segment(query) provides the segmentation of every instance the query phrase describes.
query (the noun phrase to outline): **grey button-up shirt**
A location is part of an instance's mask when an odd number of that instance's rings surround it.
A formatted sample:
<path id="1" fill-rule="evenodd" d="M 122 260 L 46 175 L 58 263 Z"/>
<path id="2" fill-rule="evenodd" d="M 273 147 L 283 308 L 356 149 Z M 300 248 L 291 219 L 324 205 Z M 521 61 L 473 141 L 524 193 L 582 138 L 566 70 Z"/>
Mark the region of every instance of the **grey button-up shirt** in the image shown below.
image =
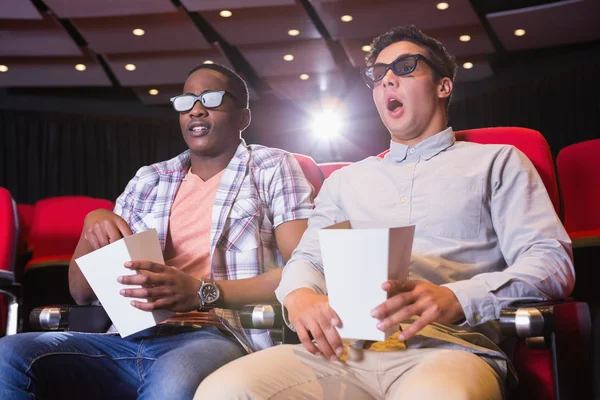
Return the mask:
<path id="1" fill-rule="evenodd" d="M 460 326 L 443 327 L 440 332 L 453 332 L 472 343 L 473 335 L 463 331 L 479 331 L 497 344 L 501 339 L 495 322 L 499 317 L 501 309 L 516 301 L 538 301 L 568 297 L 575 283 L 570 240 L 556 213 L 542 181 L 529 159 L 516 148 L 506 145 L 486 145 L 456 141 L 453 130 L 449 128 L 411 147 L 392 142 L 390 152 L 384 159 L 370 157 L 333 173 L 325 182 L 315 202 L 316 207 L 309 219 L 309 227 L 285 268 L 276 294 L 281 303 L 292 290 L 307 287 L 325 295 L 326 288 L 317 232 L 321 228 L 346 220 L 378 221 L 387 226 L 416 225 L 409 277 L 448 287 L 456 294 L 467 320 Z M 430 328 L 421 333 L 430 337 Z"/>

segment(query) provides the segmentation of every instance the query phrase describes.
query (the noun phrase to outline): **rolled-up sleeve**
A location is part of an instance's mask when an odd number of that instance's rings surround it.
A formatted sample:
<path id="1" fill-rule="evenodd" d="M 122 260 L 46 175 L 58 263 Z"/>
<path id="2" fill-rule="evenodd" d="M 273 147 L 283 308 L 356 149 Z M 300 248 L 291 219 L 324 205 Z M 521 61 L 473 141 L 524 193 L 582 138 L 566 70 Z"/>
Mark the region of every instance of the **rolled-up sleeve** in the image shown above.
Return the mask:
<path id="1" fill-rule="evenodd" d="M 282 304 L 287 295 L 295 290 L 302 288 L 309 288 L 320 294 L 326 294 L 326 288 L 321 254 L 318 236 L 318 231 L 323 228 L 347 219 L 344 213 L 339 206 L 337 199 L 339 192 L 339 184 L 335 173 L 325 181 L 318 196 L 315 200 L 315 208 L 311 214 L 308 227 L 301 240 L 284 269 L 281 281 L 275 292 L 278 299 Z"/>
<path id="2" fill-rule="evenodd" d="M 467 323 L 472 326 L 499 318 L 502 309 L 517 301 L 540 301 L 565 298 L 572 292 L 575 281 L 571 242 L 555 211 L 544 185 L 533 165 L 525 155 L 513 147 L 506 147 L 495 161 L 491 178 L 491 212 L 493 228 L 497 234 L 501 250 L 508 267 L 502 271 L 478 274 L 469 280 L 459 281 L 442 285 L 453 291 L 463 308 Z"/>
<path id="3" fill-rule="evenodd" d="M 140 177 L 144 174 L 148 167 L 143 167 L 138 170 L 136 174 L 128 183 L 123 193 L 117 198 L 113 212 L 127 222 L 131 227 L 131 218 L 133 214 L 133 209 L 135 200 L 136 186 L 139 181 Z"/>
<path id="4" fill-rule="evenodd" d="M 313 202 L 313 191 L 311 185 L 307 180 L 294 156 L 288 153 L 284 153 L 273 173 L 269 186 L 269 192 L 271 193 L 270 206 L 274 228 L 285 222 L 300 219 L 307 219 L 311 213 L 314 207 Z"/>

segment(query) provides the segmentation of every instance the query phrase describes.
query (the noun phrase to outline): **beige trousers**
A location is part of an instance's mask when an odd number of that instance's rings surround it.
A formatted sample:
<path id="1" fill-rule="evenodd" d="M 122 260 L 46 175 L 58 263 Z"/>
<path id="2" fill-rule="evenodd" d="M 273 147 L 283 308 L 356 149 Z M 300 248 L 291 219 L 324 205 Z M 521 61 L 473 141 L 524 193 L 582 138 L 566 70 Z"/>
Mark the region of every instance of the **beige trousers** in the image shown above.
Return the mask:
<path id="1" fill-rule="evenodd" d="M 412 349 L 387 352 L 379 352 L 350 348 L 349 361 L 330 361 L 321 356 L 312 355 L 301 345 L 281 345 L 242 357 L 224 366 L 205 379 L 198 389 L 194 399 L 270 399 L 274 400 L 311 399 L 341 399 L 364 400 L 382 399 L 457 400 L 502 400 L 502 383 L 495 372 L 484 360 L 467 351 L 439 349 Z"/>

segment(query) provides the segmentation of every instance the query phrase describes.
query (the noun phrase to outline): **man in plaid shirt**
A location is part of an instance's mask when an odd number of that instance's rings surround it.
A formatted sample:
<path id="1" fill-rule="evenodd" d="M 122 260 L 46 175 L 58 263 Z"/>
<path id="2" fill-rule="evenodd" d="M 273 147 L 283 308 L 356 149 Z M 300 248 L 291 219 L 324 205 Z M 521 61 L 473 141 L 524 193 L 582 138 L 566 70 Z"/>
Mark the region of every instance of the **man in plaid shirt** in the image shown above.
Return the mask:
<path id="1" fill-rule="evenodd" d="M 153 272 L 119 277 L 123 287 L 120 294 L 132 298 L 131 305 L 146 311 L 164 309 L 177 312 L 174 317 L 159 325 L 125 338 L 113 334 L 53 333 L 26 333 L 0 340 L 0 399 L 53 398 L 191 398 L 201 381 L 217 368 L 249 352 L 272 345 L 266 330 L 243 330 L 236 310 L 246 304 L 275 301 L 274 291 L 281 277 L 281 266 L 289 259 L 307 226 L 307 218 L 313 207 L 311 187 L 293 156 L 282 150 L 246 145 L 240 134 L 250 123 L 247 86 L 239 76 L 227 68 L 214 64 L 203 64 L 190 72 L 182 95 L 170 99 L 180 115 L 181 130 L 189 150 L 170 160 L 141 168 L 118 199 L 114 212 L 99 209 L 87 215 L 83 232 L 69 268 L 70 291 L 78 304 L 89 304 L 98 300 L 74 260 L 81 256 L 131 234 L 156 228 L 167 266 L 135 259 L 125 265 L 132 270 Z M 142 285 L 136 290 L 128 285 Z"/>

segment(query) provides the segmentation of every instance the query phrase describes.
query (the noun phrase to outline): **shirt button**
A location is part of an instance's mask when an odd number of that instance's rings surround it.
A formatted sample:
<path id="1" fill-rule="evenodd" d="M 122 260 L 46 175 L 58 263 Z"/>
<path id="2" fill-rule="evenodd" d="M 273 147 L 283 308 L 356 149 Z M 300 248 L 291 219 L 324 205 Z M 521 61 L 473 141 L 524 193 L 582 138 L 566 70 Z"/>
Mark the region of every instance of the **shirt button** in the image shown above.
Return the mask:
<path id="1" fill-rule="evenodd" d="M 409 151 L 410 154 L 412 154 L 416 151 L 415 150 L 414 148 L 410 148 Z"/>
<path id="2" fill-rule="evenodd" d="M 474 316 L 474 318 L 476 322 L 480 322 L 482 318 L 480 314 L 478 313 L 477 312 Z"/>
<path id="3" fill-rule="evenodd" d="M 408 198 L 404 196 L 400 199 L 402 203 L 406 203 L 408 200 Z"/>

